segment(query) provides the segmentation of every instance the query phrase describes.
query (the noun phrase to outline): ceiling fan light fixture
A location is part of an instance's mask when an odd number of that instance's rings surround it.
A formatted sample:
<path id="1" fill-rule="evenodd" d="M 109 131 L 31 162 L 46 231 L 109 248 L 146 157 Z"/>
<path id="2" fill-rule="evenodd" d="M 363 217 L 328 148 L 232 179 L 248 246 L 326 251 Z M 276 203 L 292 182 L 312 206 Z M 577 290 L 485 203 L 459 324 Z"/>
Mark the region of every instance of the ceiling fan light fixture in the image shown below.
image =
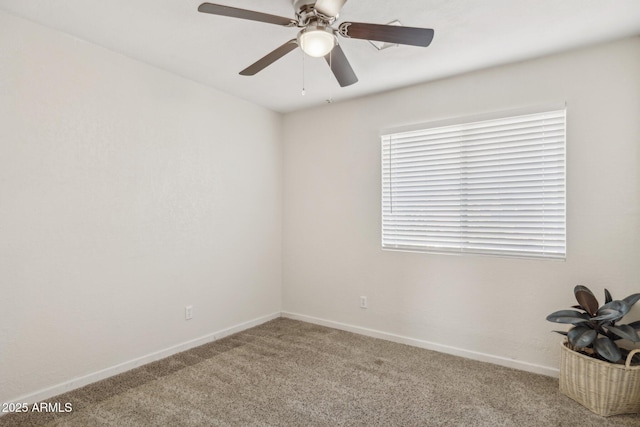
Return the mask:
<path id="1" fill-rule="evenodd" d="M 336 38 L 331 28 L 317 25 L 311 25 L 299 32 L 298 37 L 298 43 L 301 49 L 308 55 L 314 57 L 322 57 L 328 54 L 336 45 Z"/>

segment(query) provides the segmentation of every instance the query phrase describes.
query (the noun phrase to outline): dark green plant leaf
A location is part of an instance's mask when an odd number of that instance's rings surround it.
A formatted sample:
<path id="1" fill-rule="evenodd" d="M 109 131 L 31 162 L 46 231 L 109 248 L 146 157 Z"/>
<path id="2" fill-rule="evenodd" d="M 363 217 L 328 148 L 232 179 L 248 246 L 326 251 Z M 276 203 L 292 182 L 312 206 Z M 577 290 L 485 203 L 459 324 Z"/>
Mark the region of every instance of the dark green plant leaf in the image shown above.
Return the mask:
<path id="1" fill-rule="evenodd" d="M 605 288 L 604 290 L 605 294 L 605 304 L 606 304 L 612 301 L 613 299 L 609 291 Z"/>
<path id="2" fill-rule="evenodd" d="M 615 300 L 602 306 L 597 312 L 597 316 L 592 318 L 592 320 L 597 321 L 615 321 L 620 319 L 627 314 L 630 308 L 628 304 L 625 301 Z"/>
<path id="3" fill-rule="evenodd" d="M 574 288 L 574 292 L 576 299 L 582 308 L 588 313 L 592 316 L 595 316 L 598 310 L 599 304 L 596 298 L 592 292 L 586 287 L 581 285 L 579 285 Z"/>
<path id="4" fill-rule="evenodd" d="M 598 334 L 594 329 L 583 326 L 577 326 L 569 331 L 567 336 L 570 343 L 574 346 L 578 348 L 582 348 L 588 346 L 593 343 L 596 338 Z"/>
<path id="5" fill-rule="evenodd" d="M 602 310 L 599 314 L 598 316 L 592 318 L 593 321 L 606 322 L 614 322 L 620 319 L 625 315 L 619 311 L 610 309 L 606 309 L 608 310 Z"/>
<path id="6" fill-rule="evenodd" d="M 629 340 L 633 342 L 640 342 L 640 337 L 636 331 L 632 326 L 628 325 L 621 325 L 617 326 L 606 326 L 607 330 L 611 332 L 621 338 Z"/>
<path id="7" fill-rule="evenodd" d="M 551 314 L 547 316 L 546 320 L 551 322 L 571 324 L 576 324 L 584 322 L 588 322 L 590 318 L 588 314 L 579 312 L 574 310 L 561 310 Z"/>
<path id="8" fill-rule="evenodd" d="M 571 306 L 572 308 L 584 311 L 584 309 L 579 305 L 575 305 Z"/>
<path id="9" fill-rule="evenodd" d="M 623 317 L 623 314 L 617 311 L 613 310 L 609 310 L 604 312 L 600 315 L 591 319 L 600 323 L 600 325 L 607 324 L 615 324 L 615 322 Z"/>
<path id="10" fill-rule="evenodd" d="M 635 321 L 627 325 L 637 330 L 640 330 L 640 319 L 639 321 Z"/>
<path id="11" fill-rule="evenodd" d="M 593 344 L 594 348 L 599 355 L 606 360 L 610 361 L 615 363 L 621 359 L 621 354 L 620 350 L 616 344 L 610 339 L 605 337 L 595 340 Z"/>
<path id="12" fill-rule="evenodd" d="M 623 299 L 629 306 L 629 308 L 633 306 L 639 299 L 640 301 L 640 293 L 635 293 L 637 294 L 633 294 Z"/>
<path id="13" fill-rule="evenodd" d="M 568 334 L 569 333 L 565 331 L 561 331 L 555 330 L 551 332 L 555 332 L 562 335 L 567 336 Z"/>

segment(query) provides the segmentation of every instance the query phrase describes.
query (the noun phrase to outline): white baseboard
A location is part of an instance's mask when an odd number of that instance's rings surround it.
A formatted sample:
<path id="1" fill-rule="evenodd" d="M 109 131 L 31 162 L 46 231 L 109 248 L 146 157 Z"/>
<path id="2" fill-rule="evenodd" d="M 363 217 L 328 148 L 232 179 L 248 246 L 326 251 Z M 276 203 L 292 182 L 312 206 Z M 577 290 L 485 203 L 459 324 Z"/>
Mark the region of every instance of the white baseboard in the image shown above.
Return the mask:
<path id="1" fill-rule="evenodd" d="M 277 312 L 248 321 L 141 357 L 80 377 L 13 399 L 7 402 L 21 402 L 32 404 L 110 377 L 175 354 L 208 343 L 259 325 L 279 317 L 283 317 L 329 327 L 381 339 L 463 357 L 525 371 L 553 377 L 559 377 L 558 369 L 516 360 L 435 343 L 376 330 L 290 312 Z"/>
<path id="2" fill-rule="evenodd" d="M 363 335 L 435 351 L 448 354 L 516 369 L 557 378 L 560 374 L 558 369 L 503 357 L 469 350 L 398 335 L 390 333 L 309 316 L 290 312 L 282 312 L 282 317 L 303 321 Z"/>
<path id="3" fill-rule="evenodd" d="M 208 343 L 259 325 L 268 321 L 281 317 L 281 313 L 277 312 L 244 322 L 222 330 L 191 340 L 182 343 L 147 355 L 80 377 L 31 393 L 18 397 L 7 402 L 22 402 L 30 404 L 42 401 L 58 395 L 130 370 L 143 365 L 168 357 L 180 352 Z"/>

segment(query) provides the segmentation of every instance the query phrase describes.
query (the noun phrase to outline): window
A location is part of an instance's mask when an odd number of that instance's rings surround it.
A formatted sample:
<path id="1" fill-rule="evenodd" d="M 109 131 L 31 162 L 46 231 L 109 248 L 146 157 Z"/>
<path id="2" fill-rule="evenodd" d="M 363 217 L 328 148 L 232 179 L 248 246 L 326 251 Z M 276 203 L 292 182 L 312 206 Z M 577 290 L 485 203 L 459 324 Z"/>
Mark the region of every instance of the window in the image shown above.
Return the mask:
<path id="1" fill-rule="evenodd" d="M 565 107 L 552 111 L 530 113 L 510 117 L 435 126 L 424 126 L 420 129 L 382 135 L 382 245 L 386 249 L 447 253 L 466 253 L 508 256 L 564 259 L 566 254 L 565 205 Z"/>

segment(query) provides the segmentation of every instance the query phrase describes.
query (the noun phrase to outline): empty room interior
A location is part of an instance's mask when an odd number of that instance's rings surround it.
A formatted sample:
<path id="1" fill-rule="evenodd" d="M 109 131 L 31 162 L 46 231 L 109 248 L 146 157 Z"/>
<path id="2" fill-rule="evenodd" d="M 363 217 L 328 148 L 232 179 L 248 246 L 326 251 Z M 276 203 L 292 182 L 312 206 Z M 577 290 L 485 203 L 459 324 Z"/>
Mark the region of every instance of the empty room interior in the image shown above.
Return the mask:
<path id="1" fill-rule="evenodd" d="M 559 390 L 563 340 L 588 339 L 593 356 L 624 367 L 626 357 L 637 366 L 631 350 L 640 347 L 640 304 L 632 307 L 640 287 L 640 1 L 370 1 L 362 0 L 192 1 L 0 0 L 0 405 L 0 425 L 473 425 L 477 426 L 640 425 L 637 412 L 602 417 Z M 607 310 L 589 309 L 584 290 L 587 286 L 602 306 L 612 299 L 626 326 L 615 329 Z M 549 314 L 576 306 L 583 320 L 571 321 Z M 615 340 L 624 352 L 611 360 L 613 350 L 598 343 Z M 594 324 L 578 338 L 557 333 Z"/>

